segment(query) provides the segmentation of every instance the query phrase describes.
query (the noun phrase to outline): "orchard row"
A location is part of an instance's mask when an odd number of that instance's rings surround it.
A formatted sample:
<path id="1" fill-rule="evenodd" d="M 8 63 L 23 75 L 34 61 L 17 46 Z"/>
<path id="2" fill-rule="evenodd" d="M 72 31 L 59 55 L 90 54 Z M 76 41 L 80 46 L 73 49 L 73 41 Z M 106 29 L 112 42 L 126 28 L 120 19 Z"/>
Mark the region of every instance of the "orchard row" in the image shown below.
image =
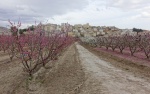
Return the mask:
<path id="1" fill-rule="evenodd" d="M 50 61 L 55 60 L 56 60 L 58 56 L 62 51 L 65 48 L 74 42 L 74 38 L 68 36 L 67 33 L 67 26 L 66 28 L 66 32 L 56 31 L 58 32 L 51 32 L 47 33 L 41 29 L 42 27 L 42 25 L 41 24 L 37 25 L 34 31 L 29 30 L 24 34 L 19 35 L 18 33 L 18 29 L 21 25 L 21 23 L 17 23 L 19 24 L 16 26 L 10 22 L 11 26 L 11 34 L 9 34 L 5 32 L 1 35 L 0 36 L 0 50 L 3 52 L 8 53 L 11 61 L 14 59 L 12 58 L 18 58 L 23 65 L 24 67 L 24 69 L 31 77 L 35 70 L 42 65 L 43 66 Z"/>
<path id="2" fill-rule="evenodd" d="M 120 53 L 124 54 L 123 53 L 123 52 L 126 48 L 127 49 L 130 51 L 131 56 L 135 56 L 133 55 L 137 52 L 141 52 L 144 53 L 145 57 L 149 59 L 150 57 L 150 34 L 148 33 L 144 33 L 146 34 L 138 35 L 132 35 L 126 34 L 118 36 L 108 36 L 106 37 L 102 36 L 92 39 L 85 39 L 81 41 L 84 42 L 86 44 L 88 44 L 95 47 L 104 47 L 108 50 L 109 48 L 113 50 L 111 51 L 116 51 L 114 50 L 119 49 Z"/>

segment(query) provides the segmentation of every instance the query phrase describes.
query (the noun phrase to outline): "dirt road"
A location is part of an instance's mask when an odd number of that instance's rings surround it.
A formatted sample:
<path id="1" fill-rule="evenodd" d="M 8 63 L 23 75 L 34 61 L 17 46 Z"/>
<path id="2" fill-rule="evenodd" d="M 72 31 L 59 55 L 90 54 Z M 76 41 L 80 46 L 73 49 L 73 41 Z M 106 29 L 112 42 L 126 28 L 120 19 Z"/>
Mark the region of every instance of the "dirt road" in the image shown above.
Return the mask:
<path id="1" fill-rule="evenodd" d="M 150 82 L 144 78 L 139 77 L 134 75 L 134 73 L 123 70 L 114 66 L 110 63 L 102 60 L 98 57 L 96 56 L 80 45 L 78 44 L 76 44 L 77 49 L 79 54 L 79 58 L 81 62 L 82 66 L 84 69 L 85 74 L 87 79 L 84 84 L 84 86 L 81 91 L 80 94 L 150 94 Z"/>
<path id="2" fill-rule="evenodd" d="M 28 76 L 24 74 L 21 63 L 17 60 L 7 63 L 3 61 L 5 61 L 9 60 L 9 59 L 8 55 L 0 55 L 0 94 L 150 94 L 150 75 L 149 77 L 150 72 L 140 68 L 134 65 L 125 65 L 124 65 L 119 62 L 115 67 L 115 63 L 112 63 L 112 61 L 105 61 L 100 57 L 93 52 L 91 53 L 89 49 L 88 50 L 77 43 L 75 43 L 62 52 L 60 56 L 59 55 L 59 59 L 53 62 L 47 63 L 46 68 L 42 68 L 34 74 L 33 79 L 34 80 L 28 80 Z M 127 68 L 129 70 L 126 70 L 126 66 Z M 125 69 L 123 69 L 124 67 L 125 66 Z"/>

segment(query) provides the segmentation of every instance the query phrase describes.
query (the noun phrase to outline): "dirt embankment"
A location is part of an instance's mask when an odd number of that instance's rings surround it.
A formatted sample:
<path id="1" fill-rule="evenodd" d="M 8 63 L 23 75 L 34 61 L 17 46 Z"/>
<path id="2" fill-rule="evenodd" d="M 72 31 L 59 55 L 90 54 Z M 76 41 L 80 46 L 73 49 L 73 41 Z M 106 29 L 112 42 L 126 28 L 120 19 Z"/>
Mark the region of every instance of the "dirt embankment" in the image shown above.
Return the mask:
<path id="1" fill-rule="evenodd" d="M 16 89 L 14 93 L 17 94 L 53 94 L 77 94 L 80 92 L 80 88 L 82 85 L 85 79 L 85 75 L 81 65 L 79 61 L 77 56 L 77 52 L 75 46 L 76 45 L 72 45 L 63 53 L 61 55 L 57 61 L 53 62 L 47 64 L 46 67 L 50 67 L 48 69 L 42 68 L 36 73 L 35 72 L 34 77 L 32 81 L 28 80 L 23 82 L 23 84 L 17 89 Z"/>

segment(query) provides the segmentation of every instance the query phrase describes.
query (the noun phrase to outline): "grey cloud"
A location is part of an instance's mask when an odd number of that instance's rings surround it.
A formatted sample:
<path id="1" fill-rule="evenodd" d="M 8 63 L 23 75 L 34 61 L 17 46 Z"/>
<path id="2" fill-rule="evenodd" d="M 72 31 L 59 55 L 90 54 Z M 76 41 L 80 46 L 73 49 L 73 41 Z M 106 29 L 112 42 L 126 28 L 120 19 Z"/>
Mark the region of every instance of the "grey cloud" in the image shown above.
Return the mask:
<path id="1" fill-rule="evenodd" d="M 146 6 L 150 5 L 150 1 L 148 0 L 106 0 L 107 2 L 107 6 L 113 7 L 120 8 L 124 10 L 134 10 L 142 8 Z"/>
<path id="2" fill-rule="evenodd" d="M 78 10 L 82 10 L 87 4 L 88 6 L 88 1 L 86 0 L 12 0 L 15 1 L 10 3 L 10 0 L 2 1 L 9 4 L 5 6 L 1 4 L 0 5 L 0 16 L 1 14 L 0 20 L 7 21 L 9 19 L 13 20 L 14 21 L 18 21 L 19 17 L 22 21 L 23 22 L 29 22 L 40 21 L 47 19 L 45 18 L 53 17 L 55 15 L 59 15 L 64 14 L 71 11 Z"/>

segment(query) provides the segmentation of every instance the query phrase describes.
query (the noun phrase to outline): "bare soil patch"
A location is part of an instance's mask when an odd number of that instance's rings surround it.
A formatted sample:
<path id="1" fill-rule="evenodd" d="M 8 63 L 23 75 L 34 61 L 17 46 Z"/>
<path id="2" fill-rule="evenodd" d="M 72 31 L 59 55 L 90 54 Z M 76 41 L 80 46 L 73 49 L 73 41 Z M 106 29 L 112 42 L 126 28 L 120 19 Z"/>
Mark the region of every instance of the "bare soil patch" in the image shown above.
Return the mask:
<path id="1" fill-rule="evenodd" d="M 2 60 L 0 63 L 0 94 L 13 94 L 11 93 L 15 90 L 14 89 L 18 88 L 18 87 L 22 82 L 25 78 L 26 76 L 23 71 L 22 68 L 22 64 L 17 60 L 13 60 L 13 61 L 8 63 L 8 62 L 5 61 L 9 61 L 9 57 L 7 56 L 2 56 L 1 55 L 0 60 Z"/>
<path id="2" fill-rule="evenodd" d="M 14 91 L 15 94 L 51 94 L 77 94 L 80 92 L 80 88 L 85 80 L 85 75 L 79 60 L 78 59 L 76 51 L 75 45 L 71 45 L 73 46 L 68 47 L 66 51 L 62 53 L 58 60 L 47 64 L 46 67 L 48 68 L 42 68 L 36 73 L 35 73 L 33 78 L 31 81 L 29 80 L 24 81 L 23 84 L 21 84 L 19 88 Z"/>
<path id="3" fill-rule="evenodd" d="M 134 76 L 140 76 L 141 78 L 145 78 L 150 81 L 150 67 L 145 65 L 144 63 L 144 65 L 139 62 L 135 62 L 128 60 L 124 58 L 120 58 L 112 54 L 102 51 L 99 50 L 99 51 L 95 49 L 94 48 L 87 45 L 81 44 L 81 45 L 97 56 L 101 59 L 111 63 L 112 64 L 117 67 L 121 69 L 127 71 L 132 72 L 136 75 Z"/>
<path id="4" fill-rule="evenodd" d="M 149 94 L 150 90 L 150 80 L 149 76 L 148 67 L 145 66 L 144 72 L 142 69 L 138 69 L 138 68 L 142 67 L 133 63 L 133 64 L 124 65 L 127 63 L 125 61 L 123 65 L 122 62 L 117 62 L 117 60 L 114 60 L 106 55 L 103 57 L 104 55 L 96 53 L 95 50 L 89 48 L 90 51 L 89 51 L 81 45 L 77 44 L 77 48 L 79 53 L 79 57 L 82 63 L 81 63 L 84 69 L 87 80 L 86 80 L 80 93 L 81 94 Z M 102 57 L 100 56 L 102 55 Z M 93 54 L 94 53 L 96 54 Z"/>

